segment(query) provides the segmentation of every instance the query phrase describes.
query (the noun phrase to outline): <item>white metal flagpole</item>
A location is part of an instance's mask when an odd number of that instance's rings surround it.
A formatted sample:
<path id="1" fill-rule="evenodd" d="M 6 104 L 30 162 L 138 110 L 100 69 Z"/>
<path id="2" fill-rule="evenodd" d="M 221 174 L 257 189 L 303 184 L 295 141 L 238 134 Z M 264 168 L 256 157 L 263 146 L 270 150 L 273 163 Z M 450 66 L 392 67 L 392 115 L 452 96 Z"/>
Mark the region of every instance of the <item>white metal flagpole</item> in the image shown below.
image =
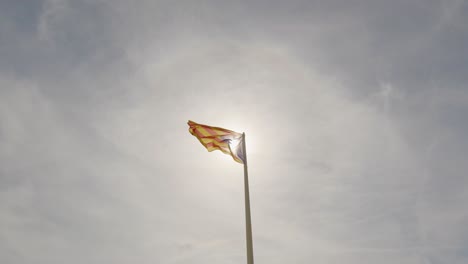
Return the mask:
<path id="1" fill-rule="evenodd" d="M 252 231 L 251 221 L 250 206 L 249 188 L 248 179 L 248 171 L 246 147 L 245 133 L 243 133 L 242 136 L 242 141 L 244 169 L 244 180 L 245 202 L 245 206 L 246 228 L 246 236 L 247 258 L 247 264 L 254 264 L 253 252 Z"/>

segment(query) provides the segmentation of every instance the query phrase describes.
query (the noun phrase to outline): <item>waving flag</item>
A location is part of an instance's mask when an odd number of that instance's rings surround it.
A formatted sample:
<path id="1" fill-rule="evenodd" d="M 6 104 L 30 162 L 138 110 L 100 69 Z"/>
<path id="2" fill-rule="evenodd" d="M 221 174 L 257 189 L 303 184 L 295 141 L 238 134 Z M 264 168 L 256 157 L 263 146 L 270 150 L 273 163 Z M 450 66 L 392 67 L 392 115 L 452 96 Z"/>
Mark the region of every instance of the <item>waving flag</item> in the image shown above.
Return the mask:
<path id="1" fill-rule="evenodd" d="M 226 154 L 231 155 L 234 160 L 242 164 L 244 168 L 244 184 L 245 206 L 246 228 L 246 239 L 247 261 L 248 264 L 254 264 L 253 250 L 252 229 L 250 211 L 250 199 L 248 179 L 248 172 L 246 148 L 245 133 L 240 133 L 229 130 L 223 128 L 215 127 L 199 124 L 189 120 L 188 123 L 190 133 L 197 138 L 208 151 L 219 150 Z"/>
<path id="2" fill-rule="evenodd" d="M 234 160 L 239 163 L 244 164 L 244 158 L 242 147 L 242 142 L 243 134 L 229 130 L 223 128 L 215 127 L 199 124 L 189 120 L 188 122 L 189 128 L 189 132 L 198 139 L 203 146 L 210 152 L 215 150 L 219 150 L 226 154 L 231 155 Z"/>

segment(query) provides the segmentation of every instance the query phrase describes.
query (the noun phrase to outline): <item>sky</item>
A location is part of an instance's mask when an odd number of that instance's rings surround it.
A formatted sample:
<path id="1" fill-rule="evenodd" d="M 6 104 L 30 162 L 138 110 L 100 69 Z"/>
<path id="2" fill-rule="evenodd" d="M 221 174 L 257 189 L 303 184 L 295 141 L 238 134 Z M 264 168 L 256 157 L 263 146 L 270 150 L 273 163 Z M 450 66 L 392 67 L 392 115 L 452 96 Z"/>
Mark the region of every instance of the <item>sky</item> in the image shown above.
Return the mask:
<path id="1" fill-rule="evenodd" d="M 42 0 L 28 1 L 0 0 L 0 264 L 110 263 L 227 264 L 246 262 L 243 178 L 243 167 L 219 151 L 209 153 L 188 131 L 187 120 L 246 133 L 252 219 L 255 263 L 380 264 L 468 264 L 468 121 L 468 2 L 461 0 L 382 0 L 276 1 Z"/>

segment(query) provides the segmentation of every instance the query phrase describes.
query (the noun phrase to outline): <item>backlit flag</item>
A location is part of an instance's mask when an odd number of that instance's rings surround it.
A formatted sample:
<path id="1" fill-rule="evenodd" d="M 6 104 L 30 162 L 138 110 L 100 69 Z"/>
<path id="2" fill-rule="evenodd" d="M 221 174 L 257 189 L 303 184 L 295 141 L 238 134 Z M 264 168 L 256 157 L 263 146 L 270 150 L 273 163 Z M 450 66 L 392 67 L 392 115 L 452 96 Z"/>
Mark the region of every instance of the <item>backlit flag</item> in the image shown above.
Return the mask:
<path id="1" fill-rule="evenodd" d="M 234 160 L 242 164 L 243 164 L 244 156 L 242 146 L 242 134 L 240 133 L 229 130 L 223 128 L 215 127 L 199 124 L 189 120 L 188 122 L 189 128 L 189 132 L 198 139 L 203 146 L 210 152 L 215 150 L 219 150 L 226 154 L 231 155 Z"/>

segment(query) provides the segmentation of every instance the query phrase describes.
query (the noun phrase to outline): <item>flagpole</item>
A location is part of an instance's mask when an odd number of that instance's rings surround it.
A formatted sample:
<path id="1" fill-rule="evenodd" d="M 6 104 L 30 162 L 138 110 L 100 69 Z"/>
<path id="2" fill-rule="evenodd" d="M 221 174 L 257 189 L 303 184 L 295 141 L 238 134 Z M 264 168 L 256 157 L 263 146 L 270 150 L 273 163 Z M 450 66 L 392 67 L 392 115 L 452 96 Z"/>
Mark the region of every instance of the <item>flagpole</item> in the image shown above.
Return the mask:
<path id="1" fill-rule="evenodd" d="M 247 264 L 254 264 L 253 252 L 252 231 L 251 223 L 250 204 L 249 188 L 248 179 L 248 171 L 246 147 L 245 133 L 243 133 L 242 136 L 242 143 L 244 159 L 244 180 L 245 202 L 245 206 L 246 228 L 246 237 L 247 259 Z"/>

